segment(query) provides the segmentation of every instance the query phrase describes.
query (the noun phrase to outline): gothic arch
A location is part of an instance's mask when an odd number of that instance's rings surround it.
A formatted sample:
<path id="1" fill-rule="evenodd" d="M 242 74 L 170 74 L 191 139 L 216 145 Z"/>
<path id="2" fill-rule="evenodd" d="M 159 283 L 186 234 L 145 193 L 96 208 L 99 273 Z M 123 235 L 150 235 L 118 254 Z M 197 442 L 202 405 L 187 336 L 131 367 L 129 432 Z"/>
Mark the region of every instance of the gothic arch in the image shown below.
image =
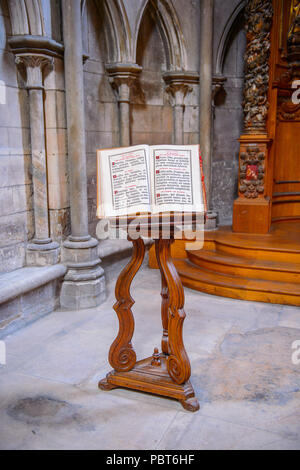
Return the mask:
<path id="1" fill-rule="evenodd" d="M 240 0 L 240 1 L 235 8 L 229 17 L 226 23 L 224 28 L 218 45 L 216 58 L 216 62 L 215 69 L 216 75 L 222 75 L 223 72 L 224 62 L 228 46 L 230 40 L 231 34 L 242 12 L 246 5 L 247 1 L 245 0 Z"/>
<path id="2" fill-rule="evenodd" d="M 43 10 L 43 3 L 38 0 L 8 0 L 8 5 L 9 9 L 13 35 L 25 35 L 44 36 L 46 31 Z"/>
<path id="3" fill-rule="evenodd" d="M 170 0 L 145 0 L 139 12 L 134 33 L 134 55 L 136 59 L 138 37 L 142 19 L 148 8 L 149 8 L 158 26 L 165 48 L 168 70 L 172 71 L 179 70 L 186 70 L 187 62 L 186 55 L 186 51 L 183 34 L 176 12 Z"/>
<path id="4" fill-rule="evenodd" d="M 111 63 L 120 62 L 124 63 L 132 61 L 132 52 L 131 54 L 132 46 L 132 36 L 123 0 L 96 0 L 96 3 L 99 10 L 100 14 L 104 16 L 103 23 L 103 29 L 105 37 L 107 56 L 107 62 Z"/>

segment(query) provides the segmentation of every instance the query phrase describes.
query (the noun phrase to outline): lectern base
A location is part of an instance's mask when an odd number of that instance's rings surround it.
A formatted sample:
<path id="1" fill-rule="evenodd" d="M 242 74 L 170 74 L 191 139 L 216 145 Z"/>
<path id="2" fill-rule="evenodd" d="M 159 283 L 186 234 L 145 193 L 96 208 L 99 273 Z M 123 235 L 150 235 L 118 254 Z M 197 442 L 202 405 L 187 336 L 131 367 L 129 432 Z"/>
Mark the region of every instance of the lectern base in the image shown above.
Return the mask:
<path id="1" fill-rule="evenodd" d="M 179 400 L 183 407 L 189 411 L 197 411 L 199 408 L 199 402 L 195 396 L 193 388 L 190 381 L 180 384 L 175 383 L 169 375 L 167 370 L 166 361 L 166 357 L 163 353 L 159 355 L 160 365 L 152 365 L 153 360 L 153 356 L 137 362 L 131 370 L 126 372 L 121 372 L 113 371 L 107 374 L 106 378 L 99 382 L 99 388 L 103 390 L 110 390 L 114 388 L 120 387 L 132 389 L 159 395 Z"/>

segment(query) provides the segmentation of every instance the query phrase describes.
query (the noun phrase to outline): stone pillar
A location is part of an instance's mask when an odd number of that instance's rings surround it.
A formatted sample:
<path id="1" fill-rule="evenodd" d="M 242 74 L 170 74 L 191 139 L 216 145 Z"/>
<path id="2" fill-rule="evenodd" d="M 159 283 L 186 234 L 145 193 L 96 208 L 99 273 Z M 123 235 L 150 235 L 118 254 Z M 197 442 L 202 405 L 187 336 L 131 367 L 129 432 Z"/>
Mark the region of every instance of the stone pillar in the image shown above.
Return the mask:
<path id="1" fill-rule="evenodd" d="M 65 76 L 68 146 L 68 155 L 70 183 L 71 234 L 64 243 L 62 253 L 63 262 L 67 265 L 68 270 L 63 283 L 61 293 L 61 307 L 71 309 L 76 309 L 94 307 L 100 304 L 105 298 L 105 287 L 104 272 L 100 265 L 101 261 L 97 254 L 97 240 L 91 237 L 88 232 L 87 180 L 86 169 L 85 129 L 84 112 L 83 71 L 82 37 L 81 22 L 81 0 L 62 0 L 64 42 L 65 52 L 64 56 L 65 66 Z"/>
<path id="2" fill-rule="evenodd" d="M 203 161 L 208 208 L 209 212 L 207 218 L 206 229 L 212 229 L 216 228 L 216 220 L 217 214 L 212 211 L 212 192 L 211 188 L 212 180 L 212 164 L 211 160 L 212 146 L 212 93 L 213 51 L 213 24 L 214 0 L 201 0 L 201 8 L 200 12 L 201 16 L 200 37 L 200 87 L 199 91 L 200 105 L 200 144 Z"/>
<path id="3" fill-rule="evenodd" d="M 110 82 L 116 93 L 119 109 L 119 128 L 120 146 L 130 146 L 131 142 L 130 127 L 130 89 L 143 68 L 136 64 L 130 63 L 115 63 L 106 65 L 106 70 L 109 76 Z"/>
<path id="4" fill-rule="evenodd" d="M 33 199 L 35 236 L 31 243 L 27 245 L 26 259 L 27 265 L 36 266 L 42 266 L 50 264 L 56 264 L 59 260 L 59 245 L 51 240 L 49 236 L 48 204 L 47 173 L 45 141 L 44 102 L 43 71 L 48 67 L 52 68 L 53 60 L 54 59 L 42 54 L 18 54 L 15 60 L 18 66 L 22 69 L 26 71 L 26 84 L 29 94 L 30 124 L 32 165 Z"/>
<path id="5" fill-rule="evenodd" d="M 173 107 L 173 143 L 176 145 L 184 145 L 184 119 L 185 99 L 188 94 L 193 91 L 191 84 L 197 84 L 199 80 L 199 76 L 195 72 L 181 71 L 169 71 L 163 74 L 163 78 L 166 84 L 166 91 L 170 94 Z"/>

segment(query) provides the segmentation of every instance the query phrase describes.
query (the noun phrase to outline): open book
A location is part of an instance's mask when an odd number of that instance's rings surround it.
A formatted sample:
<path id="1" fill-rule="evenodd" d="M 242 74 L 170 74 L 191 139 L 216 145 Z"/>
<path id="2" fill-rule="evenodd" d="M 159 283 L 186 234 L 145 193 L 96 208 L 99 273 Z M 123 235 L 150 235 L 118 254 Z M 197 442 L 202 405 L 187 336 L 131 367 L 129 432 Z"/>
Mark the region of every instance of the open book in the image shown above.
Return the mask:
<path id="1" fill-rule="evenodd" d="M 137 145 L 137 146 L 98 150 L 97 155 L 97 216 L 101 218 L 122 216 L 140 213 L 150 213 L 155 214 L 163 212 L 191 212 L 204 213 L 206 209 L 206 203 L 204 182 L 199 145 L 188 145 L 184 146 L 164 145 L 155 146 Z"/>

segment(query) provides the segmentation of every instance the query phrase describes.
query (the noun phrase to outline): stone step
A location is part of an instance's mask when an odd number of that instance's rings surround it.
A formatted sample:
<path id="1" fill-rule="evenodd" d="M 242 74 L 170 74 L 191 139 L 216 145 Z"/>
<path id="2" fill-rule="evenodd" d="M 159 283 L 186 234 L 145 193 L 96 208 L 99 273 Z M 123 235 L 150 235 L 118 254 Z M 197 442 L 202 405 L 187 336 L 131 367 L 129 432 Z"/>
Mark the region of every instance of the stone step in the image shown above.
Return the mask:
<path id="1" fill-rule="evenodd" d="M 59 298 L 59 286 L 62 279 L 66 272 L 66 266 L 59 264 L 51 266 L 39 267 L 26 267 L 7 273 L 0 275 L 0 338 L 5 336 L 33 321 L 43 315 L 52 311 L 58 306 Z"/>

